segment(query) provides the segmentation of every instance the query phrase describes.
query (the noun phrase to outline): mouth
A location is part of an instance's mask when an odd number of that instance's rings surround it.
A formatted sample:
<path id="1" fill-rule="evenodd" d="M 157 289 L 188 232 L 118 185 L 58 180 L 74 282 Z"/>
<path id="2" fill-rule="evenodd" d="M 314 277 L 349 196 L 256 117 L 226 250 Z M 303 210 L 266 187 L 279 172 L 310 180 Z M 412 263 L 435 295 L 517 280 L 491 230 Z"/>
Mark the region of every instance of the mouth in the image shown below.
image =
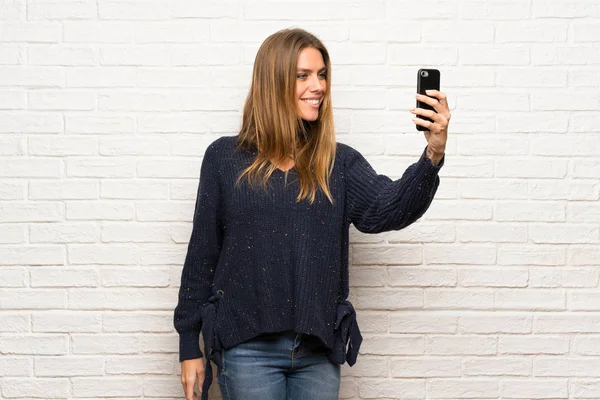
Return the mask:
<path id="1" fill-rule="evenodd" d="M 317 108 L 318 108 L 322 100 L 322 98 L 301 98 L 303 99 L 299 99 L 302 101 L 316 109 Z"/>

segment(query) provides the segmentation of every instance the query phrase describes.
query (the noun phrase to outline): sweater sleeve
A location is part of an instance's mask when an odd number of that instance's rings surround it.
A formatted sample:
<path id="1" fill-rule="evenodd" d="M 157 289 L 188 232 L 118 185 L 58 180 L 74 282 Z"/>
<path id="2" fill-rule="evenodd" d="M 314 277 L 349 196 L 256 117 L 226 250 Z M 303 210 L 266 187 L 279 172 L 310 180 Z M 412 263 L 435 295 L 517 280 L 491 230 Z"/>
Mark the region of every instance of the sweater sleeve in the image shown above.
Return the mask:
<path id="1" fill-rule="evenodd" d="M 399 230 L 409 225 L 421 217 L 428 208 L 432 201 L 439 185 L 439 178 L 438 173 L 444 163 L 445 156 L 436 167 L 426 155 L 426 148 L 417 162 L 408 167 L 400 179 L 393 181 L 388 177 L 377 173 L 365 158 L 356 150 L 347 145 L 348 151 L 345 167 L 346 171 L 346 205 L 347 215 L 350 221 L 359 231 L 367 233 L 376 233 L 394 230 Z"/>
<path id="2" fill-rule="evenodd" d="M 211 295 L 214 274 L 220 254 L 222 242 L 222 228 L 219 215 L 219 206 L 221 199 L 218 172 L 218 157 L 216 140 L 206 149 L 201 168 L 200 177 L 194 214 L 192 231 L 182 272 L 177 306 L 174 311 L 174 326 L 180 337 L 180 361 L 202 357 L 202 353 L 199 346 L 199 335 L 202 326 L 201 313 L 201 308 Z"/>

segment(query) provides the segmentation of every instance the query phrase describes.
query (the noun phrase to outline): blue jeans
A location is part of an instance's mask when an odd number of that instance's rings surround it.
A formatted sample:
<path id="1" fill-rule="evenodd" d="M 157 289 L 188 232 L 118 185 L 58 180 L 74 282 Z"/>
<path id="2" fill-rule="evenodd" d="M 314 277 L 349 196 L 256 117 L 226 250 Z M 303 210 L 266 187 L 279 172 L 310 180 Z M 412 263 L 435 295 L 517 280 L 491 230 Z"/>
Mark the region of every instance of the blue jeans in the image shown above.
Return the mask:
<path id="1" fill-rule="evenodd" d="M 328 360 L 328 350 L 316 336 L 299 334 L 292 331 L 288 332 L 264 334 L 229 349 L 223 350 L 223 368 L 218 371 L 218 380 L 223 400 L 337 400 L 339 396 L 340 380 L 340 366 Z"/>

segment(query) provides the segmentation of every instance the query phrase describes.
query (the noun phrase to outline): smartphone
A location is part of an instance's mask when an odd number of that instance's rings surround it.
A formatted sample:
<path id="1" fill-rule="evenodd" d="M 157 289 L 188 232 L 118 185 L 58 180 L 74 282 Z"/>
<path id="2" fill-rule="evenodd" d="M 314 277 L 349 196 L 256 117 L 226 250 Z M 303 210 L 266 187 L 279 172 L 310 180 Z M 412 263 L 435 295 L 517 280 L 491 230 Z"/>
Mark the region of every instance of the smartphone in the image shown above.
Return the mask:
<path id="1" fill-rule="evenodd" d="M 418 69 L 417 88 L 417 93 L 421 94 L 426 95 L 426 90 L 434 89 L 440 91 L 440 71 L 436 69 Z M 432 106 L 418 100 L 416 102 L 416 107 L 431 110 L 435 112 Z M 423 131 L 428 129 L 419 125 L 416 125 L 417 130 Z M 430 119 L 422 116 L 416 115 L 417 118 L 425 119 L 426 121 L 434 122 Z"/>

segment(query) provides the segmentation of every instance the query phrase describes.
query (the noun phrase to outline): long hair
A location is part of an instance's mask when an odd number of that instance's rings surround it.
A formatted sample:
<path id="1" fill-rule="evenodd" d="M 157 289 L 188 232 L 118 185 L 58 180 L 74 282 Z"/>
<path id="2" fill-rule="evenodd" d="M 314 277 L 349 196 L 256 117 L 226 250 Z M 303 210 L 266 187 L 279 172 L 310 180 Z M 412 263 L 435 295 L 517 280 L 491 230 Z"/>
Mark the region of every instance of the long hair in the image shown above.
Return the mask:
<path id="1" fill-rule="evenodd" d="M 294 161 L 300 187 L 296 202 L 306 199 L 313 203 L 319 187 L 333 205 L 333 201 L 329 188 L 329 179 L 335 159 L 336 146 L 330 89 L 331 89 L 331 66 L 328 52 L 324 45 L 317 37 L 302 29 L 284 29 L 273 34 L 264 41 L 258 50 L 254 64 L 251 86 L 244 106 L 242 124 L 237 143 L 239 148 L 257 150 L 257 156 L 251 165 L 242 172 L 238 178 L 238 183 L 246 176 L 251 185 L 257 185 L 260 181 L 265 188 L 270 177 L 277 167 L 269 161 L 285 162 L 291 157 Z M 297 64 L 300 52 L 306 48 L 314 48 L 320 52 L 327 70 L 326 87 L 317 120 L 311 122 L 302 120 L 297 104 L 296 85 Z"/>

